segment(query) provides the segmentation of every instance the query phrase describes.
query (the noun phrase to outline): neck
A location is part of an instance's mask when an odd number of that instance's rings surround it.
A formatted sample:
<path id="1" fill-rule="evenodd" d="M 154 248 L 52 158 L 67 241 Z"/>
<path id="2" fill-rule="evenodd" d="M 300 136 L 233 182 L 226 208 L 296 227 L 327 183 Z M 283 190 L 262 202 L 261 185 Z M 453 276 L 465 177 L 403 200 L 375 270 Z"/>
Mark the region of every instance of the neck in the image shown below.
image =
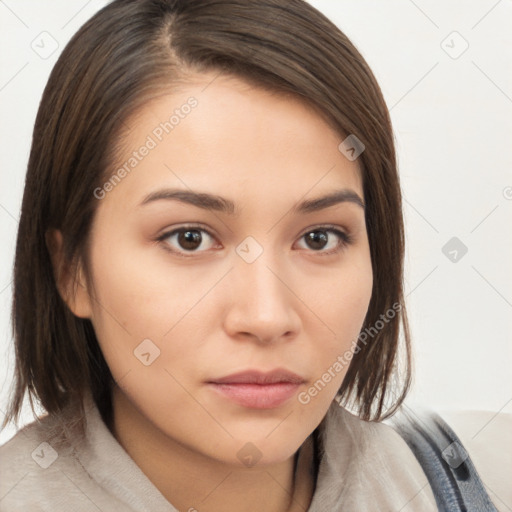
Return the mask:
<path id="1" fill-rule="evenodd" d="M 313 449 L 311 437 L 306 440 L 299 453 L 280 463 L 262 468 L 242 468 L 222 462 L 195 451 L 167 436 L 142 415 L 119 389 L 114 388 L 112 398 L 113 411 L 111 429 L 113 435 L 142 471 L 161 493 L 177 510 L 185 512 L 262 512 L 303 512 L 308 509 L 314 490 L 314 479 L 310 470 L 313 464 Z"/>

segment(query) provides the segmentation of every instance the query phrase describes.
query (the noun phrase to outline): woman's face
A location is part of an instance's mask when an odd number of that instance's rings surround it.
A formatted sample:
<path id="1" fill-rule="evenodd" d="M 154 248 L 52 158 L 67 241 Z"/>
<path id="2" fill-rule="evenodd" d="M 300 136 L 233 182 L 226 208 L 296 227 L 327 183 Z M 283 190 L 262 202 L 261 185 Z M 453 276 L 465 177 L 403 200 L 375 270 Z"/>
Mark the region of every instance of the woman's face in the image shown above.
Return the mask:
<path id="1" fill-rule="evenodd" d="M 127 123 L 129 130 L 122 143 L 124 148 L 113 178 L 94 192 L 98 202 L 90 240 L 90 275 L 92 287 L 76 296 L 75 313 L 91 319 L 102 350 L 118 386 L 116 390 L 166 441 L 226 463 L 274 464 L 291 456 L 322 419 L 342 382 L 348 366 L 346 354 L 359 334 L 372 294 L 372 270 L 363 208 L 356 200 L 364 196 L 357 161 L 350 161 L 337 149 L 342 139 L 315 113 L 298 100 L 271 93 L 232 77 L 204 74 L 174 94 L 158 97 Z M 275 378 L 259 381 L 258 376 L 276 370 Z M 316 201 L 339 191 L 338 201 Z M 232 378 L 241 371 L 253 373 Z"/>

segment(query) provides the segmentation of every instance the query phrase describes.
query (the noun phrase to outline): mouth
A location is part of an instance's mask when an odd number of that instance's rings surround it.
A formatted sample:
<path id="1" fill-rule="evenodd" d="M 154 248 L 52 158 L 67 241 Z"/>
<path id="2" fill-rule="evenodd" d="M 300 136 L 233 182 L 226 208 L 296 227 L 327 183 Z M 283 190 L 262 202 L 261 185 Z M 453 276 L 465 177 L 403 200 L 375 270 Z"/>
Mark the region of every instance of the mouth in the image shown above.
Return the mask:
<path id="1" fill-rule="evenodd" d="M 276 408 L 282 405 L 295 395 L 300 385 L 304 383 L 305 379 L 294 373 L 283 369 L 278 369 L 268 372 L 264 372 L 257 370 L 252 370 L 241 372 L 224 377 L 207 381 L 209 387 L 225 399 L 232 401 L 244 407 L 255 409 L 271 409 Z"/>

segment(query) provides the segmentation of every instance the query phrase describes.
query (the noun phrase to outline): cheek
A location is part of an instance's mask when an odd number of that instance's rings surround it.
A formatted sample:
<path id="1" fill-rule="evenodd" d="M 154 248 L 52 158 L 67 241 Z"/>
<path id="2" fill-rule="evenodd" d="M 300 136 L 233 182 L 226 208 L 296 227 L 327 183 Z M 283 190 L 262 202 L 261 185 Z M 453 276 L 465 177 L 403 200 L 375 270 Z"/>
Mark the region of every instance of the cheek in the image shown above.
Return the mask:
<path id="1" fill-rule="evenodd" d="M 313 422 L 319 423 L 340 389 L 353 358 L 357 340 L 366 315 L 371 297 L 373 280 L 370 260 L 361 259 L 356 265 L 347 266 L 347 272 L 340 274 L 340 279 L 325 286 L 323 294 L 314 307 L 323 322 L 316 321 L 316 330 L 311 329 L 311 338 L 316 341 L 310 355 L 313 368 L 312 379 L 305 388 L 298 394 L 297 399 L 302 408 L 302 414 Z"/>
<path id="2" fill-rule="evenodd" d="M 311 307 L 325 323 L 331 333 L 336 335 L 338 345 L 357 336 L 366 316 L 372 293 L 373 279 L 371 261 L 369 253 L 365 251 L 357 251 L 338 269 L 324 275 L 321 285 L 315 285 L 314 281 L 310 281 L 310 291 L 306 296 Z"/>
<path id="3" fill-rule="evenodd" d="M 372 294 L 373 280 L 371 261 L 368 253 L 364 253 L 362 257 L 354 258 L 353 262 L 347 264 L 343 271 L 339 273 L 339 277 L 331 278 L 324 283 L 322 290 L 318 290 L 317 296 L 311 299 L 311 309 L 318 313 L 316 332 L 323 332 L 322 341 L 317 347 L 316 359 L 318 363 L 316 370 L 317 376 L 321 376 L 330 371 L 331 378 L 326 375 L 324 380 L 329 380 L 333 393 L 341 384 L 344 376 L 352 359 L 353 351 L 367 313 Z"/>
<path id="4" fill-rule="evenodd" d="M 115 324 L 135 339 L 142 337 L 162 337 L 201 297 L 214 282 L 211 271 L 209 277 L 199 270 L 169 265 L 162 248 L 162 254 L 139 245 L 118 239 L 109 246 L 98 238 L 92 260 L 93 279 L 95 283 L 95 319 L 99 329 L 105 329 Z"/>
<path id="5" fill-rule="evenodd" d="M 153 257 L 149 258 L 147 249 L 124 243 L 122 235 L 107 245 L 98 235 L 95 242 L 92 258 L 92 277 L 95 284 L 93 306 L 93 324 L 101 349 L 115 379 L 131 372 L 131 377 L 143 370 L 146 385 L 161 372 L 145 372 L 145 363 L 151 363 L 151 368 L 172 368 L 178 365 L 180 374 L 197 364 L 197 354 L 212 327 L 210 323 L 219 319 L 213 310 L 217 307 L 208 295 L 225 272 L 222 268 L 207 268 L 201 269 L 196 266 L 171 266 L 165 254 L 149 252 Z"/>

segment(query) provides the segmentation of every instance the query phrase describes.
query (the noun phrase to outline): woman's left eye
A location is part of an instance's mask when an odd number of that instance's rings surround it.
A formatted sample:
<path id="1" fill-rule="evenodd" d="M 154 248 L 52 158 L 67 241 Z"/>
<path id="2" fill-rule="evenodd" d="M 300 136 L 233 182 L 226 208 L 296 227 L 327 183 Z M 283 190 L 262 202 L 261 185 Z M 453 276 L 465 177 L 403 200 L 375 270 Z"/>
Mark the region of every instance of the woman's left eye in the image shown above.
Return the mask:
<path id="1" fill-rule="evenodd" d="M 317 252 L 323 255 L 328 255 L 340 252 L 343 249 L 352 242 L 351 236 L 336 228 L 326 226 L 322 227 L 311 229 L 301 236 L 301 240 L 304 239 L 307 245 L 315 252 Z M 333 234 L 335 235 L 334 239 L 328 234 Z"/>

